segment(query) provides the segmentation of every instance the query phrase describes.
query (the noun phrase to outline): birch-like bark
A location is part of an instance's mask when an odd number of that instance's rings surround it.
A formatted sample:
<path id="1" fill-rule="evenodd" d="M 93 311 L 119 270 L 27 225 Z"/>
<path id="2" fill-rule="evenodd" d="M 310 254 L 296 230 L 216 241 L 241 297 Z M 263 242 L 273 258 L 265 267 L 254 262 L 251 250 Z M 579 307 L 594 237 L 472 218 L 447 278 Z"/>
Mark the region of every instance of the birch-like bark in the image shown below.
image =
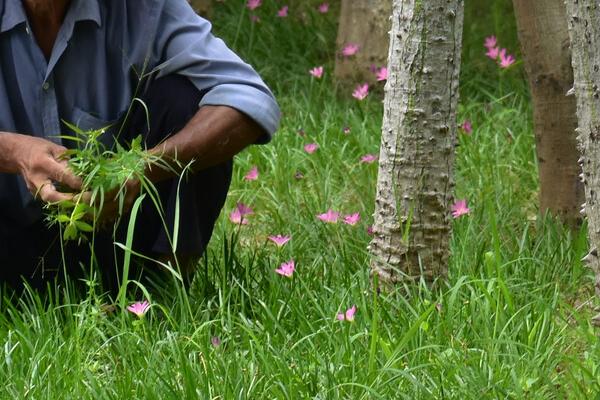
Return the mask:
<path id="1" fill-rule="evenodd" d="M 390 18 L 392 7 L 392 0 L 342 0 L 338 29 L 337 42 L 338 51 L 335 68 L 335 76 L 340 79 L 347 80 L 360 80 L 375 81 L 375 75 L 369 70 L 372 65 L 379 67 L 386 65 L 389 45 Z M 341 55 L 341 50 L 346 44 L 359 44 L 360 49 L 355 55 L 348 57 Z"/>
<path id="2" fill-rule="evenodd" d="M 369 246 L 372 256 L 372 270 L 385 285 L 423 276 L 428 282 L 447 276 L 451 227 L 449 209 L 452 202 L 454 154 L 456 143 L 456 121 L 463 21 L 463 0 L 394 0 L 388 64 L 389 77 L 386 86 L 374 228 L 374 238 Z"/>
<path id="3" fill-rule="evenodd" d="M 583 186 L 579 179 L 580 168 L 577 162 L 579 155 L 575 130 L 577 126 L 576 99 L 572 96 L 566 96 L 567 91 L 573 86 L 573 76 L 569 43 L 569 37 L 564 0 L 513 0 L 514 7 L 525 67 L 529 80 L 533 103 L 534 129 L 539 170 L 540 190 L 539 199 L 541 213 L 548 212 L 561 218 L 564 223 L 577 228 L 581 219 L 579 209 L 584 200 Z"/>
<path id="4" fill-rule="evenodd" d="M 600 205 L 597 200 L 600 192 L 600 5 L 598 1 L 582 0 L 567 0 L 567 18 L 571 42 L 572 62 L 574 73 L 574 91 L 577 101 L 578 131 L 578 139 L 582 156 L 580 160 L 583 171 L 582 178 L 584 182 L 586 202 L 584 209 L 587 216 L 590 252 L 583 260 L 594 272 L 596 277 L 595 284 L 596 295 L 600 297 L 600 259 L 597 252 L 600 247 Z M 597 324 L 600 320 L 600 315 L 593 319 Z"/>

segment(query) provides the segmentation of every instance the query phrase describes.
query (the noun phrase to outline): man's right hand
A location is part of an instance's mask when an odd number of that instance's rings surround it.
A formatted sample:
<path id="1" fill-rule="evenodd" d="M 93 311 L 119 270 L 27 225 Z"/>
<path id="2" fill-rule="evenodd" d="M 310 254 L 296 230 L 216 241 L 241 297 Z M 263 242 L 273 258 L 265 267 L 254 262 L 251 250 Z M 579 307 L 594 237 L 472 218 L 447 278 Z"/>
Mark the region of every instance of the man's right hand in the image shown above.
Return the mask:
<path id="1" fill-rule="evenodd" d="M 68 168 L 67 160 L 60 158 L 67 149 L 50 141 L 41 138 L 11 133 L 0 133 L 0 172 L 18 174 L 22 175 L 30 192 L 36 197 L 47 203 L 51 203 L 73 199 L 73 193 L 62 193 L 57 190 L 54 183 L 59 183 L 70 188 L 75 192 L 79 192 L 81 188 L 81 179 L 73 174 Z"/>

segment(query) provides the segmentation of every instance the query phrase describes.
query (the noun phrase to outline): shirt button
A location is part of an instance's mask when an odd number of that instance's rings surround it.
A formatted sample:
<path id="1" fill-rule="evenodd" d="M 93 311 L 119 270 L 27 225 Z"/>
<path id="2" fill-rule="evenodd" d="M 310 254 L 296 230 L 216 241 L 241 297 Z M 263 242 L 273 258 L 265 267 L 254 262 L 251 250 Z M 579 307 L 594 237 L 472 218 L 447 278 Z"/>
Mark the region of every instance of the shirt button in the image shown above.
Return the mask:
<path id="1" fill-rule="evenodd" d="M 45 82 L 42 87 L 44 87 L 42 88 L 46 91 L 49 89 L 50 85 L 48 82 Z"/>

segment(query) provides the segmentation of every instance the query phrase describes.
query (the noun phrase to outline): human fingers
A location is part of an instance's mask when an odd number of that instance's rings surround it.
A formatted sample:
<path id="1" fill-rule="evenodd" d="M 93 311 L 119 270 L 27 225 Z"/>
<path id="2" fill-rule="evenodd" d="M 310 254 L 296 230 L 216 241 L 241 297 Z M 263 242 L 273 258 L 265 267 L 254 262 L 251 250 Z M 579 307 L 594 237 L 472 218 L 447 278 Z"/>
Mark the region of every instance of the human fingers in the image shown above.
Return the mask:
<path id="1" fill-rule="evenodd" d="M 61 161 L 55 160 L 52 166 L 50 171 L 51 177 L 54 181 L 62 184 L 76 191 L 81 190 L 82 184 L 82 179 L 74 174 L 68 167 L 68 165 L 65 160 Z"/>
<path id="2" fill-rule="evenodd" d="M 40 184 L 37 191 L 36 197 L 40 199 L 46 203 L 56 203 L 64 201 L 69 201 L 73 199 L 73 194 L 67 193 L 63 193 L 59 192 L 51 181 L 47 181 Z"/>

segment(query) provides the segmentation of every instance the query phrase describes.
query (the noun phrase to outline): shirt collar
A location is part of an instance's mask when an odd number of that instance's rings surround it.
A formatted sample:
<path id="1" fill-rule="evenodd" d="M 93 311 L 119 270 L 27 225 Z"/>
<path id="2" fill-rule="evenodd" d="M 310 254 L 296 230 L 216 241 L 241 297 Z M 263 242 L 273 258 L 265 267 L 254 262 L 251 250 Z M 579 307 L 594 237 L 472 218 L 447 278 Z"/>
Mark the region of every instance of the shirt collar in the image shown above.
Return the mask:
<path id="1" fill-rule="evenodd" d="M 21 0 L 3 0 L 5 1 L 0 1 L 1 5 L 0 10 L 0 34 L 7 31 L 22 23 L 26 22 L 27 18 L 21 2 Z"/>
<path id="2" fill-rule="evenodd" d="M 100 7 L 97 0 L 71 0 L 72 2 L 65 18 L 65 23 L 68 19 L 74 23 L 80 21 L 90 20 L 95 22 L 101 28 L 102 22 Z M 22 0 L 0 0 L 0 34 L 12 29 L 16 26 L 27 21 L 27 17 L 22 4 Z"/>

